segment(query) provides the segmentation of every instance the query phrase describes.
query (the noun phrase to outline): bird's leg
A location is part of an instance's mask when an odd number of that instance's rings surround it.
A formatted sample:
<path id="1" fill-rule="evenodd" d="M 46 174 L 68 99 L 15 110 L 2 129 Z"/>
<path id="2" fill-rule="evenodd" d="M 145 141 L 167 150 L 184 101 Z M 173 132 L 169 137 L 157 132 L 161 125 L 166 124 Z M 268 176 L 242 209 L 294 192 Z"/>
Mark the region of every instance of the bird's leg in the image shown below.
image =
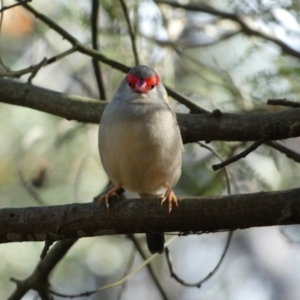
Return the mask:
<path id="1" fill-rule="evenodd" d="M 100 197 L 98 201 L 99 205 L 105 198 L 105 203 L 107 208 L 109 208 L 109 199 L 112 195 L 116 195 L 119 198 L 118 194 L 116 193 L 122 186 L 121 182 L 120 184 L 115 185 L 113 188 L 106 193 L 100 196 Z"/>
<path id="2" fill-rule="evenodd" d="M 163 198 L 161 202 L 161 205 L 163 205 L 163 203 L 167 201 L 168 203 L 169 213 L 171 213 L 173 203 L 174 204 L 177 206 L 178 206 L 178 203 L 177 198 L 174 192 L 170 186 L 168 185 L 170 184 L 166 184 L 167 189 Z"/>

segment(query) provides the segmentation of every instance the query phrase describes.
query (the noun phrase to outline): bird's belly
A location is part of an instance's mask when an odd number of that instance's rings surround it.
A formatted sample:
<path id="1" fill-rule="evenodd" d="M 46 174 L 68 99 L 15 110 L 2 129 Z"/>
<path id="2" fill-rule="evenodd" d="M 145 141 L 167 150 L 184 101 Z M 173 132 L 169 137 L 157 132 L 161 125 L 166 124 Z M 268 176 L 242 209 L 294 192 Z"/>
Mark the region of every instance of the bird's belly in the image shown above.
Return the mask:
<path id="1" fill-rule="evenodd" d="M 172 162 L 162 153 L 162 150 L 155 149 L 152 145 L 148 145 L 148 147 L 140 147 L 136 145 L 128 149 L 130 151 L 121 151 L 119 154 L 118 163 L 119 167 L 116 173 L 119 177 L 119 180 L 127 190 L 141 194 L 162 194 L 166 188 L 165 184 L 171 181 L 171 185 L 173 185 L 173 173 L 170 167 Z M 112 174 L 113 177 L 116 174 Z"/>
<path id="2" fill-rule="evenodd" d="M 100 131 L 100 154 L 103 166 L 114 184 L 121 184 L 125 189 L 139 194 L 160 195 L 164 193 L 167 185 L 174 186 L 177 182 L 181 172 L 181 158 L 182 152 L 181 145 L 181 138 L 178 128 L 174 128 L 171 133 L 166 134 L 164 128 L 160 128 L 160 130 L 152 130 L 151 124 L 144 121 L 142 122 L 123 122 L 119 121 L 111 126 L 103 137 L 110 137 L 102 140 Z"/>

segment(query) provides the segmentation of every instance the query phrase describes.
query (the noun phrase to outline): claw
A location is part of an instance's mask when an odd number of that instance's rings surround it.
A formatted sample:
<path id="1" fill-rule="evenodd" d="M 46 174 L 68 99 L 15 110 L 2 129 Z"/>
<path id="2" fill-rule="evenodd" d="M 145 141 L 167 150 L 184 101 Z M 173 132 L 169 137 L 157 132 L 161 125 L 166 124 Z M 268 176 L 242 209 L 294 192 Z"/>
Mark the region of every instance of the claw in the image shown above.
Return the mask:
<path id="1" fill-rule="evenodd" d="M 167 190 L 164 197 L 163 198 L 161 202 L 161 205 L 163 205 L 163 203 L 167 201 L 168 203 L 169 214 L 170 214 L 172 210 L 172 206 L 174 203 L 177 207 L 178 205 L 178 203 L 177 198 L 174 192 L 170 186 L 168 184 L 167 186 Z"/>
<path id="2" fill-rule="evenodd" d="M 98 204 L 99 206 L 104 199 L 105 199 L 105 203 L 107 210 L 109 207 L 109 198 L 114 195 L 115 195 L 119 198 L 118 194 L 116 192 L 121 188 L 122 184 L 119 184 L 115 186 L 110 190 L 106 193 L 100 196 L 98 200 Z"/>

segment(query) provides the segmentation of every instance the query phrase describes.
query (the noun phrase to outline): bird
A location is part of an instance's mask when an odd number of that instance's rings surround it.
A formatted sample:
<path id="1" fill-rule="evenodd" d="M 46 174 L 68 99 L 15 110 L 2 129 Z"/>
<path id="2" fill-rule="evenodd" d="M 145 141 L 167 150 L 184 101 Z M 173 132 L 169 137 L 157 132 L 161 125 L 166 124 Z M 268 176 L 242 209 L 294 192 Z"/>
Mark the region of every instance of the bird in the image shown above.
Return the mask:
<path id="1" fill-rule="evenodd" d="M 181 174 L 183 145 L 179 126 L 176 115 L 170 107 L 167 92 L 158 75 L 153 69 L 145 65 L 137 65 L 130 70 L 121 83 L 112 99 L 106 107 L 101 118 L 99 129 L 99 153 L 103 168 L 114 185 L 112 189 L 100 197 L 99 202 L 105 200 L 106 206 L 109 207 L 109 198 L 121 188 L 138 194 L 140 198 L 162 198 L 161 205 L 166 202 L 170 213 L 174 204 L 178 206 L 177 198 L 173 190 Z M 151 253 L 163 253 L 165 239 L 163 233 L 147 232 L 146 237 L 148 248 Z"/>

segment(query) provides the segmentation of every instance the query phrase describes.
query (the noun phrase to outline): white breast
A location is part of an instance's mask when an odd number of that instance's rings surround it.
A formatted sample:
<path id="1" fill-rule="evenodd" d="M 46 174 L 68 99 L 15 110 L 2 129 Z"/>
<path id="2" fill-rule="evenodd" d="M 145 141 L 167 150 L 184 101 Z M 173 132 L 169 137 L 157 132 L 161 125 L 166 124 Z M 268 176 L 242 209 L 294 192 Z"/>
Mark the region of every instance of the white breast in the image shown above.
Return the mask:
<path id="1" fill-rule="evenodd" d="M 122 183 L 125 189 L 140 194 L 159 195 L 163 194 L 166 189 L 165 184 L 169 184 L 172 188 L 177 182 L 181 173 L 182 155 L 182 142 L 178 124 L 175 116 L 169 107 L 166 103 L 158 104 L 154 104 L 135 102 L 131 103 L 113 102 L 107 106 L 101 120 L 99 132 L 99 147 L 100 155 L 103 166 L 112 182 L 116 184 Z"/>

